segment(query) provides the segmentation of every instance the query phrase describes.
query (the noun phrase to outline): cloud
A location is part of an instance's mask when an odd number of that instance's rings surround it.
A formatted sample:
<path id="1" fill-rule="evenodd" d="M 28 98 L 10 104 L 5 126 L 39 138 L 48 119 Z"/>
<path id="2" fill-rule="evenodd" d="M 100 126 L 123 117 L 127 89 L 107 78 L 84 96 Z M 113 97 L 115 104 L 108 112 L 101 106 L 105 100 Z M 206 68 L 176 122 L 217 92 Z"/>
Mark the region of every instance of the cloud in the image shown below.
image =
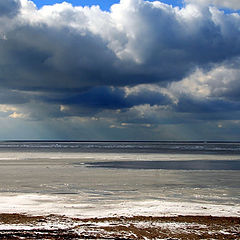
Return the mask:
<path id="1" fill-rule="evenodd" d="M 185 0 L 185 2 L 199 4 L 204 5 L 208 5 L 210 4 L 215 5 L 219 7 L 221 7 L 233 9 L 237 10 L 240 9 L 240 2 L 237 0 Z"/>
<path id="2" fill-rule="evenodd" d="M 179 82 L 171 83 L 168 89 L 175 98 L 175 105 L 172 105 L 173 110 L 172 111 L 176 113 L 183 113 L 188 114 L 188 119 L 194 121 L 206 121 L 229 120 L 238 120 L 240 117 L 239 86 L 239 78 L 240 74 L 239 69 L 239 57 L 233 61 L 215 65 L 212 69 L 208 70 L 204 69 L 198 69 L 190 75 Z"/>
<path id="3" fill-rule="evenodd" d="M 151 86 L 139 85 L 141 86 L 130 88 L 97 87 L 90 89 L 81 93 L 77 93 L 69 95 L 62 94 L 55 96 L 49 97 L 45 96 L 42 100 L 48 103 L 61 104 L 65 106 L 61 111 L 68 111 L 71 109 L 66 107 L 71 105 L 79 108 L 83 107 L 91 109 L 98 109 L 98 111 L 105 109 L 123 109 L 145 104 L 156 105 L 165 105 L 171 103 L 172 101 L 168 95 L 161 91 L 161 88 L 156 90 L 151 88 Z"/>
<path id="4" fill-rule="evenodd" d="M 18 12 L 20 8 L 20 2 L 17 0 L 5 0 L 0 2 L 0 18 L 3 17 L 11 17 L 15 16 Z"/>
<path id="5" fill-rule="evenodd" d="M 15 20 L 15 25 L 4 32 L 5 40 L 1 40 L 0 53 L 1 78 L 3 86 L 18 90 L 53 91 L 81 91 L 87 88 L 99 86 L 122 86 L 135 85 L 143 83 L 164 83 L 180 80 L 198 66 L 202 67 L 240 55 L 239 24 L 239 16 L 226 16 L 217 10 L 192 8 L 188 6 L 184 9 L 173 8 L 160 2 L 130 1 L 122 1 L 118 4 L 113 5 L 110 13 L 103 12 L 97 7 L 88 8 L 74 7 L 66 3 L 45 7 L 39 10 L 33 7 L 31 2 L 22 0 L 22 8 Z M 189 14 L 195 11 L 194 16 Z M 226 30 L 231 26 L 231 31 Z"/>
<path id="6" fill-rule="evenodd" d="M 11 106 L 3 104 L 0 104 L 0 112 L 7 112 L 12 111 L 16 111 L 16 107 Z"/>
<path id="7" fill-rule="evenodd" d="M 29 97 L 30 94 L 29 93 L 25 93 L 9 89 L 5 89 L 3 88 L 1 89 L 0 90 L 0 103 L 3 104 L 24 104 L 28 102 L 30 100 Z"/>
<path id="8" fill-rule="evenodd" d="M 236 61 L 226 62 L 223 64 L 217 65 L 210 70 L 207 71 L 202 69 L 198 69 L 193 73 L 179 82 L 172 83 L 169 88 L 171 92 L 172 90 L 173 95 L 177 96 L 184 95 L 193 98 L 221 99 L 227 101 L 239 101 L 240 97 L 239 93 L 240 87 L 240 72 L 239 67 L 240 59 L 238 58 L 234 60 Z"/>
<path id="9" fill-rule="evenodd" d="M 9 115 L 9 117 L 14 119 L 21 118 L 25 118 L 28 116 L 22 113 L 13 112 L 13 113 Z"/>
<path id="10" fill-rule="evenodd" d="M 33 2 L 26 0 L 7 0 L 0 3 L 0 78 L 1 82 L 0 99 L 1 104 L 13 105 L 19 110 L 9 113 L 14 119 L 24 117 L 40 122 L 46 119 L 88 119 L 104 119 L 109 122 L 108 126 L 116 126 L 126 129 L 135 124 L 140 127 L 157 128 L 158 124 L 177 124 L 193 122 L 197 119 L 206 120 L 227 119 L 227 112 L 232 112 L 235 120 L 238 116 L 239 98 L 240 20 L 239 13 L 227 14 L 216 7 L 228 6 L 237 10 L 239 6 L 237 1 L 214 1 L 214 6 L 207 1 L 196 2 L 190 1 L 182 8 L 174 7 L 157 1 L 151 2 L 140 0 L 123 0 L 112 6 L 110 12 L 103 11 L 98 7 L 75 7 L 67 3 L 57 4 L 37 9 Z"/>

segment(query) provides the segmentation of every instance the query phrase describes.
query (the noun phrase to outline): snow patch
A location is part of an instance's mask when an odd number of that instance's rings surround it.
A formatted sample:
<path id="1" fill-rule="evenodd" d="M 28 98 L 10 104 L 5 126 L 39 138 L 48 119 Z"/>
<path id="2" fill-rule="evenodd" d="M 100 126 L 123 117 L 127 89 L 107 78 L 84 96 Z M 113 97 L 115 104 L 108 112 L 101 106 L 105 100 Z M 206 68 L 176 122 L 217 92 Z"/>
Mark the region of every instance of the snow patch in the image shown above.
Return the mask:
<path id="1" fill-rule="evenodd" d="M 240 217 L 240 205 L 222 205 L 201 203 L 185 202 L 174 202 L 158 200 L 144 201 L 122 200 L 104 202 L 102 201 L 86 202 L 84 196 L 78 195 L 54 195 L 32 194 L 12 194 L 1 194 L 0 199 L 0 213 L 25 213 L 33 215 L 50 215 L 48 214 L 64 215 L 70 217 L 86 218 L 97 217 L 124 216 L 166 216 L 191 215 L 206 216 L 210 215 L 215 216 L 225 216 Z"/>

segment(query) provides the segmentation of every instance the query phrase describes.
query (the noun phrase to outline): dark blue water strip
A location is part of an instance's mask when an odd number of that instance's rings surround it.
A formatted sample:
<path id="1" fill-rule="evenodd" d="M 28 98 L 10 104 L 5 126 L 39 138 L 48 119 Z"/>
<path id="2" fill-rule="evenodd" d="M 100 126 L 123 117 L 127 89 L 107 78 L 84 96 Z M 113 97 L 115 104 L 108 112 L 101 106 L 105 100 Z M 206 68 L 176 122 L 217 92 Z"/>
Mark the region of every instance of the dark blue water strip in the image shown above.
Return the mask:
<path id="1" fill-rule="evenodd" d="M 228 161 L 223 160 L 219 161 L 215 160 L 208 161 L 210 160 L 193 160 L 191 161 L 126 161 L 98 162 L 94 162 L 88 163 L 87 167 L 104 168 L 127 169 L 156 169 L 177 170 L 240 170 L 240 160 L 226 160 Z"/>

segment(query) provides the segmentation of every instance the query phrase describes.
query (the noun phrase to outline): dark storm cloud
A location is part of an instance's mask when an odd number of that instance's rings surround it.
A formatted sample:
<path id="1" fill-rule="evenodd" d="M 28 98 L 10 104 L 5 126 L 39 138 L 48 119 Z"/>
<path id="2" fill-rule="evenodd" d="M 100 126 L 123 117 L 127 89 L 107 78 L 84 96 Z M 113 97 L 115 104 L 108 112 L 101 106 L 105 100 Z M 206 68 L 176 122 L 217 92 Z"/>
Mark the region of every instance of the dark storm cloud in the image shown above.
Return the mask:
<path id="1" fill-rule="evenodd" d="M 0 104 L 22 104 L 27 103 L 30 99 L 27 95 L 20 92 L 15 91 L 7 89 L 0 89 Z"/>
<path id="2" fill-rule="evenodd" d="M 106 87 L 96 87 L 98 88 L 93 88 L 89 90 L 79 94 L 73 94 L 69 96 L 62 96 L 58 98 L 45 98 L 44 100 L 47 102 L 51 102 L 59 104 L 84 106 L 89 108 L 110 109 L 114 109 L 130 107 L 128 101 L 125 99 L 124 94 L 125 94 L 123 90 L 119 89 L 113 89 Z"/>
<path id="3" fill-rule="evenodd" d="M 214 113 L 214 114 L 218 112 L 230 112 L 239 111 L 240 109 L 240 102 L 228 101 L 229 100 L 213 99 L 196 98 L 184 97 L 182 96 L 179 100 L 178 104 L 175 106 L 175 110 L 180 112 L 197 113 Z"/>
<path id="4" fill-rule="evenodd" d="M 157 81 L 158 77 L 151 72 L 147 73 L 142 69 L 132 63 L 121 62 L 111 50 L 107 48 L 106 44 L 100 37 L 88 32 L 83 36 L 75 31 L 68 29 L 57 29 L 44 26 L 33 27 L 29 26 L 23 26 L 7 33 L 7 39 L 0 40 L 0 53 L 2 60 L 1 70 L 0 68 L 2 85 L 13 89 L 42 91 L 53 92 L 57 91 L 78 92 L 90 87 L 105 85 L 115 86 L 134 85 L 145 82 L 149 79 L 149 82 Z"/>
<path id="5" fill-rule="evenodd" d="M 58 30 L 54 28 L 48 28 L 44 26 L 37 27 L 25 26 L 21 26 L 21 28 L 16 29 L 7 34 L 7 40 L 2 40 L 0 46 L 0 54 L 4 59 L 1 70 L 1 80 L 3 85 L 10 87 L 14 89 L 44 91 L 75 91 L 87 87 L 105 83 L 106 79 L 103 74 L 110 75 L 114 68 L 113 64 L 116 59 L 112 53 L 103 43 L 101 39 L 96 40 L 98 37 L 91 34 L 84 36 L 71 32 L 67 29 Z M 109 66 L 109 72 L 105 71 L 107 66 Z"/>
<path id="6" fill-rule="evenodd" d="M 145 104 L 149 104 L 150 106 L 155 105 L 164 105 L 173 103 L 168 96 L 164 95 L 161 93 L 152 91 L 148 89 L 142 90 L 139 92 L 126 95 L 124 89 L 118 88 L 100 87 L 96 87 L 82 93 L 78 94 L 73 94 L 73 93 L 69 96 L 50 97 L 51 98 L 44 96 L 41 100 L 49 103 L 51 102 L 55 104 L 72 105 L 75 107 L 97 108 L 98 110 L 107 109 L 120 109 L 129 108 L 140 105 Z"/>

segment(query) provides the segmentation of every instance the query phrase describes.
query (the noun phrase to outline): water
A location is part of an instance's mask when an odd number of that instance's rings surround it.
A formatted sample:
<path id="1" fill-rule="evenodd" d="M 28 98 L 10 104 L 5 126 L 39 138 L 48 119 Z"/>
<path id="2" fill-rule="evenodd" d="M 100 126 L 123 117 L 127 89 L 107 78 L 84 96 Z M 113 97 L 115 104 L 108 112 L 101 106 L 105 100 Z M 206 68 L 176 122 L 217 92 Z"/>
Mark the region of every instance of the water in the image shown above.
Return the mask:
<path id="1" fill-rule="evenodd" d="M 153 202 L 157 205 L 163 202 L 185 202 L 195 204 L 231 205 L 237 212 L 240 205 L 240 181 L 239 177 L 240 169 L 240 143 L 188 142 L 0 142 L 0 192 L 2 197 L 7 196 L 17 199 L 16 196 L 27 196 L 24 200 L 16 205 L 16 201 L 12 203 L 16 210 L 21 208 L 26 210 L 26 201 L 34 195 L 38 196 L 34 203 L 39 205 L 48 202 L 47 209 L 55 201 L 55 207 L 64 208 L 74 208 L 76 212 L 90 211 L 91 209 L 104 208 L 104 209 L 118 207 L 122 204 L 128 204 L 136 206 L 136 204 Z M 40 196 L 49 196 L 43 200 Z M 1 208 L 8 209 L 5 205 Z M 143 210 L 143 204 L 140 209 Z"/>

